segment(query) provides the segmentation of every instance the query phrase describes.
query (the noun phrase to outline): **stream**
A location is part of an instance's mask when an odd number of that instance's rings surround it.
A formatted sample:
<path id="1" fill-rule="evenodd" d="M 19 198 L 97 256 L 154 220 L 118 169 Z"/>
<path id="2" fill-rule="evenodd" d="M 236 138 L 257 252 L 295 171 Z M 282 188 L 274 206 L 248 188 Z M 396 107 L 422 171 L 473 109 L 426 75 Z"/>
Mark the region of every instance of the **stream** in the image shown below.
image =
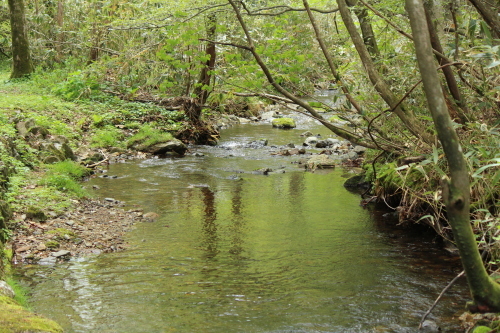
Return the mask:
<path id="1" fill-rule="evenodd" d="M 306 172 L 295 163 L 299 156 L 276 156 L 270 154 L 280 149 L 272 147 L 293 143 L 299 146 L 305 140 L 298 135 L 307 129 L 326 138 L 331 135 L 326 129 L 305 117 L 297 116 L 299 127 L 292 130 L 272 129 L 269 123 L 237 125 L 223 131 L 219 146 L 200 146 L 191 148 L 200 154 L 178 158 L 148 159 L 110 165 L 108 174 L 118 177 L 98 177 L 88 182 L 85 186 L 99 185 L 99 196 L 125 201 L 128 208 L 140 207 L 160 215 L 155 222 L 138 224 L 127 236 L 130 247 L 126 251 L 76 259 L 54 266 L 33 265 L 19 268 L 19 279 L 31 289 L 34 310 L 59 322 L 67 332 L 225 332 L 416 332 L 421 317 L 446 285 L 461 269 L 458 259 L 450 256 L 437 244 L 435 235 L 422 229 L 404 229 L 371 205 L 361 207 L 359 194 L 349 192 L 341 185 L 350 174 L 348 170 Z M 444 297 L 429 317 L 437 322 L 444 332 L 459 332 L 457 316 L 461 314 L 468 296 L 467 285 L 462 278 Z M 247 143 L 264 138 L 269 141 L 269 146 L 253 148 Z M 261 167 L 279 171 L 265 175 L 252 173 Z"/>

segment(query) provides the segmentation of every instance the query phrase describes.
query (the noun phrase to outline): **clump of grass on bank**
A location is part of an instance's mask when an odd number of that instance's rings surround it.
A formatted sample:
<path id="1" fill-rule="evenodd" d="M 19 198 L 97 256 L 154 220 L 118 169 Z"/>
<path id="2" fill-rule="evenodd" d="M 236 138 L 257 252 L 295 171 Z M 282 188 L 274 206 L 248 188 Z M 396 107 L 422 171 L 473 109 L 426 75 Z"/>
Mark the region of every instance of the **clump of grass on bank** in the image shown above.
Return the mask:
<path id="1" fill-rule="evenodd" d="M 14 300 L 20 305 L 24 307 L 25 308 L 30 309 L 29 298 L 28 296 L 29 292 L 27 289 L 18 282 L 9 276 L 6 280 L 7 284 L 12 288 L 15 294 Z"/>
<path id="2" fill-rule="evenodd" d="M 113 126 L 109 125 L 103 128 L 96 130 L 94 134 L 91 139 L 91 147 L 96 148 L 124 147 L 123 141 L 124 137 L 124 133 L 120 130 Z"/>
<path id="3" fill-rule="evenodd" d="M 149 125 L 143 125 L 139 130 L 139 131 L 128 140 L 127 145 L 129 148 L 135 145 L 150 146 L 160 142 L 165 142 L 173 139 L 172 133 L 164 132 Z"/>
<path id="4" fill-rule="evenodd" d="M 60 162 L 46 166 L 47 171 L 40 181 L 39 184 L 46 186 L 53 187 L 58 190 L 69 193 L 79 198 L 88 196 L 87 191 L 78 182 L 85 176 L 89 174 L 89 170 L 78 163 L 68 160 Z"/>

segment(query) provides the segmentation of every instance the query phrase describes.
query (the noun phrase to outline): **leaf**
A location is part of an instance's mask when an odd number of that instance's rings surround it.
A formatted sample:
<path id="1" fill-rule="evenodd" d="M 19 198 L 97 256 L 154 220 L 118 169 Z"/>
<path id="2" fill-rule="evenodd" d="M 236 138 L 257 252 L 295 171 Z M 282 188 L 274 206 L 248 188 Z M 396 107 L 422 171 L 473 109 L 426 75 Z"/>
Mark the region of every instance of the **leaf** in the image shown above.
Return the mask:
<path id="1" fill-rule="evenodd" d="M 492 167 L 499 166 L 500 166 L 500 163 L 496 163 L 492 164 L 489 164 L 482 167 L 477 170 L 473 173 L 472 177 L 483 177 L 479 175 L 485 170 Z"/>
<path id="2" fill-rule="evenodd" d="M 439 159 L 439 155 L 437 149 L 437 147 L 435 146 L 433 146 L 433 153 L 432 151 L 433 161 L 436 165 L 437 164 Z"/>
<path id="3" fill-rule="evenodd" d="M 497 61 L 492 61 L 488 66 L 484 67 L 488 69 L 491 68 L 495 67 L 499 65 L 500 65 L 500 60 L 495 60 Z"/>

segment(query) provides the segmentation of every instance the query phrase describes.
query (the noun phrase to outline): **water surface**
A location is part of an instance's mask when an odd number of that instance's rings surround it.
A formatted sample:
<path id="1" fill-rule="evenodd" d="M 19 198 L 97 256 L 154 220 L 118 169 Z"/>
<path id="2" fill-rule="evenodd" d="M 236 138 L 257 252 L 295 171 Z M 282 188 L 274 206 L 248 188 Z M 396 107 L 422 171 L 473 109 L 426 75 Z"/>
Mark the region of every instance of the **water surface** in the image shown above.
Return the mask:
<path id="1" fill-rule="evenodd" d="M 313 173 L 305 172 L 292 162 L 299 157 L 271 156 L 271 152 L 279 148 L 266 147 L 258 149 L 244 148 L 247 142 L 266 137 L 270 146 L 302 142 L 298 134 L 306 128 L 328 135 L 323 128 L 309 124 L 294 131 L 271 130 L 269 125 L 236 126 L 224 132 L 220 147 L 195 147 L 204 157 L 189 156 L 179 159 L 152 159 L 112 165 L 107 173 L 119 178 L 96 178 L 89 183 L 101 186 L 100 195 L 125 201 L 130 208 L 138 206 L 161 215 L 156 222 L 139 224 L 128 236 L 130 250 L 76 260 L 53 267 L 30 266 L 22 269 L 23 281 L 33 289 L 34 309 L 61 323 L 67 332 L 357 332 L 415 332 L 421 317 L 444 287 L 460 269 L 455 258 L 448 257 L 428 235 L 390 227 L 380 211 L 360 206 L 360 196 L 343 189 L 346 170 Z M 459 283 L 439 304 L 432 314 L 447 332 L 458 332 L 452 317 L 462 310 L 467 294 L 465 283 Z M 262 166 L 283 172 L 266 176 L 251 173 Z"/>

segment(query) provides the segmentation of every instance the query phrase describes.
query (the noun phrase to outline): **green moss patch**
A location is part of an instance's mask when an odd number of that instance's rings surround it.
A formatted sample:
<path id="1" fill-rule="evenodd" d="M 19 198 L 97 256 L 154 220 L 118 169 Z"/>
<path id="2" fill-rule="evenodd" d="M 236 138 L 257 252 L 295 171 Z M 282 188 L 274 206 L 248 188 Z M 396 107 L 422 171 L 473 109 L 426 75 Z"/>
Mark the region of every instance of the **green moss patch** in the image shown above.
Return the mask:
<path id="1" fill-rule="evenodd" d="M 278 128 L 287 129 L 296 127 L 296 124 L 293 118 L 284 118 L 279 118 L 273 119 L 272 123 L 273 127 Z"/>
<path id="2" fill-rule="evenodd" d="M 39 316 L 26 310 L 11 298 L 3 296 L 0 296 L 0 333 L 34 332 L 49 332 L 54 333 L 63 332 L 63 329 L 58 324 L 51 320 Z"/>

